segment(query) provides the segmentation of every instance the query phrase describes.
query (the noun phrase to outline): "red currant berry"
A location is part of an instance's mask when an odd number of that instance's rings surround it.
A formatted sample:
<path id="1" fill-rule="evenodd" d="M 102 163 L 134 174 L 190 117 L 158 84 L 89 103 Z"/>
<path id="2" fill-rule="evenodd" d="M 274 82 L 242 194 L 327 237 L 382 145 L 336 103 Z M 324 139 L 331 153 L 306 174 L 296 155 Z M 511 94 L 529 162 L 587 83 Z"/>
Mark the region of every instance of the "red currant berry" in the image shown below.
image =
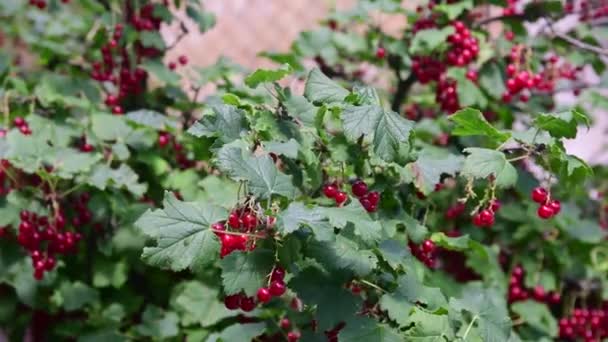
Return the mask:
<path id="1" fill-rule="evenodd" d="M 334 198 L 336 203 L 336 204 L 340 205 L 342 204 L 346 201 L 348 197 L 346 192 L 343 192 L 341 191 L 337 193 Z"/>
<path id="2" fill-rule="evenodd" d="M 378 47 L 376 51 L 376 56 L 378 59 L 382 59 L 386 56 L 386 52 L 385 48 L 381 47 Z"/>
<path id="3" fill-rule="evenodd" d="M 237 213 L 233 212 L 229 214 L 228 223 L 232 228 L 239 228 L 241 224 L 241 222 Z"/>
<path id="4" fill-rule="evenodd" d="M 225 296 L 224 301 L 225 307 L 230 310 L 235 310 L 239 308 L 240 307 L 241 295 L 237 294 L 233 295 Z"/>
<path id="5" fill-rule="evenodd" d="M 286 287 L 282 280 L 280 281 L 276 280 L 278 281 L 273 281 L 271 282 L 269 290 L 271 295 L 277 297 L 281 296 L 285 293 L 286 289 Z"/>
<path id="6" fill-rule="evenodd" d="M 251 297 L 245 297 L 240 299 L 240 307 L 242 311 L 249 312 L 256 308 L 256 304 L 253 298 Z"/>
<path id="7" fill-rule="evenodd" d="M 287 318 L 282 318 L 279 324 L 280 328 L 285 330 L 289 328 L 291 324 L 289 319 Z"/>
<path id="8" fill-rule="evenodd" d="M 260 288 L 257 292 L 257 296 L 258 302 L 265 303 L 269 302 L 271 300 L 272 296 L 269 290 L 270 289 L 263 287 L 265 288 Z"/>
<path id="9" fill-rule="evenodd" d="M 283 281 L 283 280 L 285 276 L 285 272 L 283 268 L 279 266 L 275 267 L 271 275 L 271 281 Z"/>
<path id="10" fill-rule="evenodd" d="M 553 215 L 557 215 L 561 210 L 561 205 L 560 201 L 556 200 L 552 200 L 548 205 L 550 206 L 553 211 Z"/>
<path id="11" fill-rule="evenodd" d="M 334 197 L 338 194 L 338 190 L 336 186 L 331 184 L 328 184 L 323 187 L 323 192 L 326 197 L 331 198 L 336 198 Z"/>
<path id="12" fill-rule="evenodd" d="M 435 249 L 436 247 L 433 241 L 429 240 L 425 240 L 422 244 L 422 251 L 425 253 L 432 253 Z"/>
<path id="13" fill-rule="evenodd" d="M 546 202 L 548 197 L 548 193 L 546 189 L 542 187 L 538 187 L 534 188 L 531 194 L 531 196 L 534 202 L 540 203 L 544 203 Z"/>
<path id="14" fill-rule="evenodd" d="M 244 215 L 242 219 L 243 225 L 248 229 L 254 229 L 257 225 L 257 218 L 254 214 L 250 213 L 248 213 Z"/>
<path id="15" fill-rule="evenodd" d="M 544 204 L 540 206 L 537 211 L 538 216 L 543 219 L 547 219 L 553 216 L 554 213 L 552 208 L 548 205 L 544 205 Z"/>
<path id="16" fill-rule="evenodd" d="M 300 332 L 296 331 L 291 331 L 287 334 L 287 338 L 288 342 L 295 342 L 299 341 L 299 340 L 301 336 Z"/>
<path id="17" fill-rule="evenodd" d="M 366 183 L 362 181 L 358 180 L 354 182 L 352 186 L 352 191 L 355 196 L 360 197 L 364 196 L 368 192 L 368 188 Z"/>

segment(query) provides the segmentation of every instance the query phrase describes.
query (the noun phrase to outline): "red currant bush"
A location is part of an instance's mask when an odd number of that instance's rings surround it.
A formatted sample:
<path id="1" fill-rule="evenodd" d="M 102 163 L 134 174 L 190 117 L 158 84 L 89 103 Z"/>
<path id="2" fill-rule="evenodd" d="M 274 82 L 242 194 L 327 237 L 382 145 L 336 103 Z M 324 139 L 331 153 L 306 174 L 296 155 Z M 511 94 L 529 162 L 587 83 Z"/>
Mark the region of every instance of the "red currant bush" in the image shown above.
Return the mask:
<path id="1" fill-rule="evenodd" d="M 605 49 L 597 43 L 606 6 L 588 1 L 506 1 L 500 9 L 479 1 L 428 1 L 413 9 L 393 1 L 359 0 L 355 10 L 333 12 L 318 27 L 303 33 L 283 51 L 259 54 L 267 67 L 249 72 L 226 59 L 204 66 L 181 45 L 195 29 L 208 30 L 214 16 L 196 1 L 46 1 L 2 3 L 3 23 L 0 38 L 0 182 L 0 333 L 15 341 L 111 340 L 278 341 L 418 341 L 432 336 L 444 341 L 600 341 L 608 339 L 606 263 L 608 227 L 608 171 L 600 163 L 590 167 L 569 144 L 602 106 Z M 388 33 L 385 18 L 404 17 L 408 23 Z M 531 37 L 525 29 L 535 24 L 542 23 Z"/>

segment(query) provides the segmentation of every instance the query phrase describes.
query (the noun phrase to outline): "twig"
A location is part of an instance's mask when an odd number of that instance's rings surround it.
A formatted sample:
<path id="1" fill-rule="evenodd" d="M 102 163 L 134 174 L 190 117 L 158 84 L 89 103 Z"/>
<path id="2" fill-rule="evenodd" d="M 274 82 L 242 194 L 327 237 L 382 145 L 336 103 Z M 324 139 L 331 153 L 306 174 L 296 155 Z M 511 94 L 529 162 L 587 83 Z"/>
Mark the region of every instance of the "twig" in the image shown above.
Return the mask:
<path id="1" fill-rule="evenodd" d="M 597 46 L 586 43 L 570 36 L 566 34 L 560 33 L 555 33 L 554 31 L 553 36 L 561 39 L 572 45 L 581 49 L 596 53 L 604 56 L 608 56 L 608 50 Z"/>
<path id="2" fill-rule="evenodd" d="M 402 79 L 398 74 L 399 79 L 396 91 L 391 105 L 391 109 L 396 112 L 399 112 L 401 106 L 403 102 L 407 96 L 412 85 L 415 83 L 416 79 L 415 75 L 412 72 L 406 79 Z"/>
<path id="3" fill-rule="evenodd" d="M 357 280 L 361 283 L 367 285 L 380 291 L 384 293 L 385 293 L 389 292 L 379 286 L 366 280 L 362 279 L 359 279 L 361 280 Z"/>
<path id="4" fill-rule="evenodd" d="M 505 16 L 502 15 L 493 17 L 486 18 L 481 20 L 476 23 L 475 24 L 476 27 L 482 26 L 488 24 L 492 22 L 497 21 L 508 19 L 514 19 L 523 20 L 525 16 L 521 15 L 513 15 Z"/>
<path id="5" fill-rule="evenodd" d="M 183 21 L 180 21 L 180 28 L 181 32 L 180 33 L 177 37 L 173 43 L 168 46 L 167 45 L 166 51 L 168 51 L 175 47 L 189 32 L 189 31 L 187 27 Z"/>

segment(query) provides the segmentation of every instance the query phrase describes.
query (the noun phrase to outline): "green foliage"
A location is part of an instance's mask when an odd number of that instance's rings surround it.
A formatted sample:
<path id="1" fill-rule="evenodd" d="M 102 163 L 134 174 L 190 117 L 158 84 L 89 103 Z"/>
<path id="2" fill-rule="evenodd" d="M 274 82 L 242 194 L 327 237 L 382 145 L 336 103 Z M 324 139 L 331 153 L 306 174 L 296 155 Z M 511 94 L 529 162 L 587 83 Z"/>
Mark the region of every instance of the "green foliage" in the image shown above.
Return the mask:
<path id="1" fill-rule="evenodd" d="M 167 52 L 192 31 L 208 32 L 217 20 L 200 1 L 90 1 L 47 1 L 44 11 L 23 1 L 0 2 L 4 26 L 0 38 L 0 182 L 0 331 L 19 341 L 28 330 L 41 340 L 114 341 L 282 341 L 300 333 L 302 341 L 325 341 L 333 334 L 341 341 L 497 341 L 550 341 L 563 337 L 560 320 L 571 316 L 576 308 L 606 307 L 608 258 L 606 199 L 608 173 L 603 165 L 591 165 L 566 148 L 566 140 L 575 138 L 593 123 L 586 110 L 606 107 L 604 63 L 589 47 L 601 40 L 602 30 L 582 20 L 568 35 L 547 36 L 543 30 L 530 40 L 523 24 L 539 18 L 557 22 L 566 7 L 557 1 L 541 1 L 515 7 L 523 12 L 497 18 L 506 30 L 499 35 L 487 32 L 480 1 L 439 2 L 413 13 L 397 0 L 360 0 L 349 10 L 332 12 L 319 29 L 301 32 L 288 51 L 259 53 L 277 66 L 249 71 L 224 57 L 204 68 L 182 57 L 169 61 Z M 506 94 L 523 71 L 553 83 L 549 88 L 536 85 Z M 387 34 L 376 19 L 391 15 L 408 21 L 402 32 Z M 477 45 L 478 53 L 469 61 L 457 61 L 467 53 L 454 47 L 459 37 Z M 588 65 L 600 74 L 597 86 L 586 83 L 574 69 Z M 583 91 L 573 109 L 556 102 L 565 90 Z M 529 195 L 537 185 L 547 188 L 547 201 L 533 202 Z M 559 200 L 560 211 L 543 221 L 536 212 L 544 205 L 554 208 Z M 159 27 L 175 27 L 175 40 L 164 40 Z M 263 302 L 265 288 L 281 292 L 282 281 L 286 291 Z M 481 214 L 493 215 L 492 224 L 479 225 Z M 432 76 L 424 57 L 438 63 Z M 513 299 L 516 285 L 527 297 Z M 573 50 L 571 39 L 585 41 Z M 520 70 L 508 73 L 509 63 Z M 238 308 L 228 309 L 238 297 Z"/>

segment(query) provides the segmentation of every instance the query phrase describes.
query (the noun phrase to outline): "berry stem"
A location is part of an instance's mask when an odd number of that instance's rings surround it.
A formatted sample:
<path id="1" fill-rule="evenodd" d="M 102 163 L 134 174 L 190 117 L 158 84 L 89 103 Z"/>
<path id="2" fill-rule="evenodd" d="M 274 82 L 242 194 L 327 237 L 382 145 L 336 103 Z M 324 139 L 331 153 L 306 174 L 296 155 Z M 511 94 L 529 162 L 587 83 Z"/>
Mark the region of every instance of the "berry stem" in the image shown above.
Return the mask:
<path id="1" fill-rule="evenodd" d="M 240 232 L 234 232 L 222 230 L 219 230 L 210 228 L 211 231 L 217 233 L 231 235 L 243 236 L 252 237 L 260 239 L 263 239 L 267 237 L 255 234 L 252 234 Z"/>
<path id="2" fill-rule="evenodd" d="M 470 331 L 474 323 L 479 317 L 480 316 L 475 315 L 469 324 L 462 338 L 464 342 L 465 340 L 466 342 L 466 338 L 467 338 Z"/>
<path id="3" fill-rule="evenodd" d="M 357 280 L 361 283 L 376 289 L 384 293 L 385 293 L 389 292 L 379 286 L 366 280 L 363 279 L 359 279 L 361 280 Z"/>

